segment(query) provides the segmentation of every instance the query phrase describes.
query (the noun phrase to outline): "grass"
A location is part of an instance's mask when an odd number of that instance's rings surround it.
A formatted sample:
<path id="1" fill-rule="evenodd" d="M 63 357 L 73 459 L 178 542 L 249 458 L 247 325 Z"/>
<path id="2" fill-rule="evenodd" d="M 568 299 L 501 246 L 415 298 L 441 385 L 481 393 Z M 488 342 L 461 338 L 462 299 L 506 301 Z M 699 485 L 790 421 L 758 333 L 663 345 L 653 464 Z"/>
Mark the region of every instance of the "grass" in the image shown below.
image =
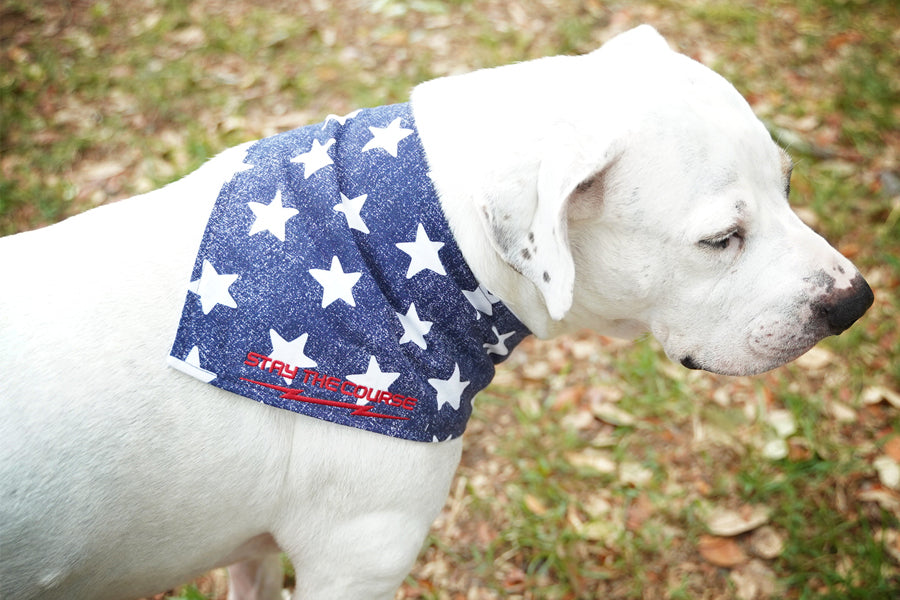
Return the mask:
<path id="1" fill-rule="evenodd" d="M 900 9 L 894 0 L 743 0 L 738 2 L 659 0 L 623 3 L 388 0 L 370 3 L 298 3 L 286 8 L 274 0 L 234 3 L 167 1 L 26 2 L 11 0 L 0 7 L 0 235 L 30 229 L 176 179 L 228 146 L 364 106 L 403 101 L 413 84 L 435 76 L 551 54 L 588 52 L 616 32 L 643 21 L 656 25 L 678 48 L 712 66 L 736 84 L 777 137 L 785 140 L 795 160 L 792 202 L 812 225 L 859 265 L 876 291 L 876 305 L 853 330 L 820 344 L 819 354 L 757 378 L 726 378 L 686 371 L 668 361 L 652 339 L 626 345 L 587 334 L 544 343 L 529 341 L 502 368 L 494 385 L 480 396 L 455 489 L 399 598 L 747 598 L 742 582 L 757 583 L 757 598 L 892 598 L 900 595 L 900 494 L 881 482 L 873 461 L 892 452 L 900 432 L 897 410 L 879 391 L 900 392 L 900 202 L 896 183 L 900 175 L 900 81 L 894 49 Z M 749 506 L 768 506 L 771 526 L 785 548 L 768 559 L 753 554 L 753 530 L 730 539 L 747 557 L 732 567 L 716 567 L 700 550 L 710 506 L 740 511 Z M 171 596 L 195 600 L 221 595 L 203 579 Z M 786 410 L 796 431 L 781 439 L 769 419 Z M 774 459 L 765 452 L 769 442 L 781 444 L 787 455 Z"/>
<path id="2" fill-rule="evenodd" d="M 777 508 L 771 520 L 788 533 L 788 543 L 778 566 L 787 589 L 799 590 L 798 598 L 893 598 L 900 584 L 896 575 L 886 578 L 884 573 L 893 569 L 894 562 L 874 532 L 885 527 L 897 527 L 896 518 L 883 511 L 857 515 L 851 518 L 834 510 L 832 499 L 836 491 L 843 491 L 838 486 L 852 486 L 852 477 L 861 465 L 813 458 L 792 463 L 784 463 L 776 469 L 749 466 L 741 474 L 741 482 L 749 498 Z"/>

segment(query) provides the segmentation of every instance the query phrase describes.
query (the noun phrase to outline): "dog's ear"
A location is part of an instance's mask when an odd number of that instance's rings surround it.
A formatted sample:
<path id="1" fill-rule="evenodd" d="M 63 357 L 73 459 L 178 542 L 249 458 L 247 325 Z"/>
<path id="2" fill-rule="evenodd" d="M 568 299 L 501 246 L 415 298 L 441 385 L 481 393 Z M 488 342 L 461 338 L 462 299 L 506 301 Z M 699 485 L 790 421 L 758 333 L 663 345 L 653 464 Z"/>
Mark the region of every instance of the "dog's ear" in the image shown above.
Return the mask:
<path id="1" fill-rule="evenodd" d="M 498 214 L 485 206 L 483 213 L 489 228 L 493 245 L 509 266 L 530 280 L 542 295 L 548 314 L 555 320 L 561 320 L 571 307 L 573 300 L 575 269 L 568 238 L 568 207 L 570 198 L 580 186 L 587 185 L 612 162 L 611 151 L 600 162 L 584 160 L 573 155 L 571 147 L 558 146 L 545 154 L 538 171 L 537 188 L 533 193 L 529 215 Z"/>
<path id="2" fill-rule="evenodd" d="M 663 36 L 651 26 L 644 24 L 618 34 L 609 40 L 591 54 L 600 53 L 609 55 L 614 53 L 622 55 L 624 60 L 632 60 L 639 56 L 657 56 L 661 52 L 671 52 L 671 48 Z"/>

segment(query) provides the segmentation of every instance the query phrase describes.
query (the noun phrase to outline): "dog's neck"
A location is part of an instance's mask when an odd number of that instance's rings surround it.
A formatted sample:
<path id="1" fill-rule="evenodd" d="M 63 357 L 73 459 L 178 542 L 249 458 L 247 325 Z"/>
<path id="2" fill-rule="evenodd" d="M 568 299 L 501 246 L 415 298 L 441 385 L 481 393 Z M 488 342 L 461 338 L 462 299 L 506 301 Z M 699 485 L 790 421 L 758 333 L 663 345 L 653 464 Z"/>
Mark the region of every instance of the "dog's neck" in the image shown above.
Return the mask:
<path id="1" fill-rule="evenodd" d="M 562 78 L 569 68 L 560 68 L 560 62 L 591 60 L 590 55 L 579 57 L 553 57 L 530 62 L 527 70 L 515 65 L 433 80 L 420 85 L 412 92 L 411 103 L 436 187 L 448 220 L 464 256 L 478 279 L 501 298 L 538 337 L 550 337 L 564 331 L 565 325 L 551 318 L 538 288 L 502 257 L 494 231 L 486 221 L 486 213 L 502 205 L 501 215 L 491 215 L 511 230 L 528 231 L 535 218 L 542 165 L 561 143 L 571 144 L 575 137 L 567 112 L 584 100 L 570 96 L 571 83 Z M 579 172 L 578 165 L 572 165 L 573 178 Z M 586 147 L 584 155 L 592 154 Z"/>

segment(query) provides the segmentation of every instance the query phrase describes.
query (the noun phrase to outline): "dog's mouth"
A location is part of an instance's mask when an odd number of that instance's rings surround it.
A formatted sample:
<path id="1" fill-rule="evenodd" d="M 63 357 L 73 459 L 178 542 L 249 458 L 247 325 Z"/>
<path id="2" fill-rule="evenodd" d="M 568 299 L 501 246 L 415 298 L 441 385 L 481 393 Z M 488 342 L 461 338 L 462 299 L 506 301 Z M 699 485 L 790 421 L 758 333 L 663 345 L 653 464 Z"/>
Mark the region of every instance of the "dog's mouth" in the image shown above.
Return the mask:
<path id="1" fill-rule="evenodd" d="M 680 363 L 685 367 L 689 369 L 696 370 L 703 370 L 703 369 L 692 356 L 688 355 L 681 359 Z"/>
<path id="2" fill-rule="evenodd" d="M 736 376 L 750 376 L 765 373 L 789 363 L 805 353 L 828 334 L 823 331 L 815 331 L 809 327 L 797 333 L 792 332 L 786 327 L 778 327 L 778 333 L 772 336 L 753 336 L 750 331 L 736 337 L 745 341 L 730 345 L 710 343 L 702 347 L 687 347 L 675 348 L 669 347 L 662 341 L 663 347 L 670 359 L 688 369 L 708 372 L 719 375 Z"/>
<path id="3" fill-rule="evenodd" d="M 686 355 L 679 360 L 680 364 L 689 369 L 706 371 L 717 375 L 738 376 L 749 376 L 762 374 L 782 366 L 801 356 L 811 349 L 822 338 L 816 337 L 790 347 L 784 347 L 775 352 L 763 354 L 754 352 L 753 359 L 738 361 L 723 361 L 719 360 L 711 363 L 699 360 L 693 355 Z"/>
<path id="4" fill-rule="evenodd" d="M 779 367 L 785 364 L 803 353 L 801 352 L 794 357 L 783 360 L 779 359 L 775 360 L 771 359 L 754 364 L 723 364 L 713 365 L 700 363 L 693 356 L 689 355 L 682 358 L 679 362 L 686 368 L 693 370 L 705 371 L 716 375 L 737 376 L 749 376 L 761 374 Z"/>

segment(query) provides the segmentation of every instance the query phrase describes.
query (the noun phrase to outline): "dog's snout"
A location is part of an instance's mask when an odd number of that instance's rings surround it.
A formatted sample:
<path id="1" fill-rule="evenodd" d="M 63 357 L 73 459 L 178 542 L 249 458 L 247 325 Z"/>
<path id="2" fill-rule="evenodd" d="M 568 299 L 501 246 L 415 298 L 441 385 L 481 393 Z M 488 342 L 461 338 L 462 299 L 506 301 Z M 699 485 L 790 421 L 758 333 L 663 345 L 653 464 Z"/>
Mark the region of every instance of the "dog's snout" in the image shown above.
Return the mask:
<path id="1" fill-rule="evenodd" d="M 874 295 L 869 285 L 861 275 L 857 275 L 848 288 L 834 291 L 814 305 L 814 309 L 817 315 L 826 322 L 830 333 L 834 335 L 840 334 L 847 329 L 863 315 L 873 303 Z"/>

